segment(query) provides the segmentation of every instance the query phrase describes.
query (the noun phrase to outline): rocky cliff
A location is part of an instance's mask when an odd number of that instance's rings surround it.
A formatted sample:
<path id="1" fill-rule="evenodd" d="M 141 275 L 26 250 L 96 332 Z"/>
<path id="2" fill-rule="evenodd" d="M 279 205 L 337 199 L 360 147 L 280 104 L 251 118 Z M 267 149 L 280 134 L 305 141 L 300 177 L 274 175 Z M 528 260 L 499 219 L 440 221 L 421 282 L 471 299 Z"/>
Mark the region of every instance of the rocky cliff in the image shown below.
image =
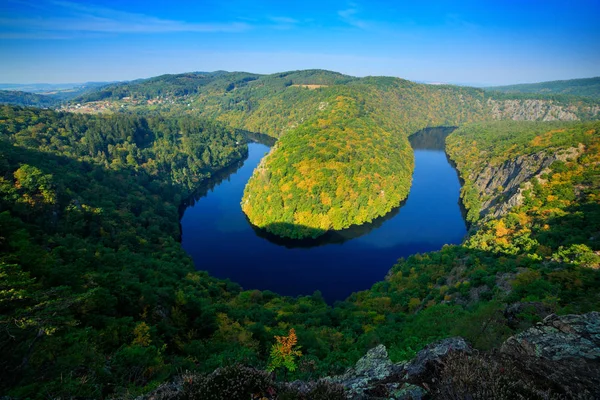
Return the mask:
<path id="1" fill-rule="evenodd" d="M 514 100 L 504 100 L 488 99 L 487 103 L 492 117 L 497 120 L 536 121 L 572 121 L 597 117 L 600 112 L 600 107 L 596 106 L 581 105 L 569 104 L 570 105 L 560 104 L 551 100 L 534 99 Z"/>
<path id="2" fill-rule="evenodd" d="M 556 161 L 563 161 L 576 159 L 584 150 L 583 145 L 577 147 L 568 148 L 557 153 L 551 153 L 544 151 L 527 155 L 521 155 L 506 161 L 499 165 L 488 165 L 479 172 L 470 177 L 478 191 L 482 202 L 480 213 L 481 217 L 489 215 L 495 218 L 505 215 L 512 207 L 522 204 L 524 191 L 530 188 L 532 178 L 542 179 L 542 175 L 549 172 L 548 167 Z"/>
<path id="3" fill-rule="evenodd" d="M 385 347 L 381 345 L 372 349 L 351 369 L 341 376 L 333 377 L 328 379 L 345 387 L 348 399 L 527 399 L 531 398 L 550 399 L 600 399 L 600 313 L 593 312 L 582 315 L 549 316 L 535 326 L 505 341 L 500 350 L 485 353 L 474 350 L 461 338 L 451 338 L 426 346 L 411 362 L 394 364 L 389 360 Z"/>

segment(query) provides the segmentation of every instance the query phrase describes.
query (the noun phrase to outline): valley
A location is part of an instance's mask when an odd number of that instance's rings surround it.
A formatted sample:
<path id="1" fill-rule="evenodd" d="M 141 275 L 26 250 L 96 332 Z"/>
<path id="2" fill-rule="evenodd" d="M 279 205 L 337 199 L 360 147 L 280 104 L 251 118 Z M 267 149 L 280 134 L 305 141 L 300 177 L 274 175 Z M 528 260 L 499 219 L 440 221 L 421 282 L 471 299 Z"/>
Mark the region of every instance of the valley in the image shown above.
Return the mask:
<path id="1" fill-rule="evenodd" d="M 303 353 L 293 368 L 276 379 L 308 381 L 343 374 L 375 346 L 384 345 L 392 363 L 405 363 L 433 342 L 459 335 L 480 352 L 497 348 L 509 338 L 552 314 L 587 314 L 600 308 L 599 127 L 598 103 L 587 98 L 492 94 L 476 88 L 419 84 L 396 78 L 376 77 L 356 78 L 328 71 L 310 70 L 267 75 L 219 72 L 172 75 L 100 87 L 73 100 L 67 108 L 47 109 L 0 105 L 0 295 L 1 335 L 0 389 L 15 398 L 117 398 L 139 396 L 181 378 L 182 371 L 193 371 L 200 386 L 225 373 L 246 374 L 260 380 L 260 372 L 272 364 L 272 344 L 294 336 Z M 100 101 L 108 104 L 106 110 L 83 115 L 69 111 Z M 257 133 L 269 135 L 269 145 L 256 143 Z"/>

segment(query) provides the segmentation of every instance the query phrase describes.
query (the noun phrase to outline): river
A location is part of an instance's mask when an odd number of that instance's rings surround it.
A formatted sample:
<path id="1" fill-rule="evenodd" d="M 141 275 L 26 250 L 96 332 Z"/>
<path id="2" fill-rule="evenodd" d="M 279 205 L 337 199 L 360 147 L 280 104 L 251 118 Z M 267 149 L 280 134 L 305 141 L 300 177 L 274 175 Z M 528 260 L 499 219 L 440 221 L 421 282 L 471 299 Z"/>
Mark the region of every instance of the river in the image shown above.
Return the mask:
<path id="1" fill-rule="evenodd" d="M 318 240 L 300 242 L 274 237 L 254 228 L 241 210 L 240 203 L 244 188 L 254 169 L 270 149 L 267 145 L 251 142 L 247 158 L 216 177 L 186 207 L 181 220 L 183 247 L 192 258 L 197 269 L 208 271 L 211 275 L 237 282 L 245 289 L 269 290 L 288 296 L 309 295 L 318 290 L 329 303 L 347 298 L 352 292 L 368 289 L 376 282 L 383 280 L 388 271 L 400 257 L 406 257 L 412 254 L 438 250 L 445 244 L 459 244 L 467 232 L 459 201 L 460 182 L 456 171 L 448 160 L 444 150 L 444 140 L 452 128 L 434 128 L 421 131 L 411 137 L 415 160 L 412 186 L 408 197 L 401 206 L 371 223 L 326 235 Z"/>

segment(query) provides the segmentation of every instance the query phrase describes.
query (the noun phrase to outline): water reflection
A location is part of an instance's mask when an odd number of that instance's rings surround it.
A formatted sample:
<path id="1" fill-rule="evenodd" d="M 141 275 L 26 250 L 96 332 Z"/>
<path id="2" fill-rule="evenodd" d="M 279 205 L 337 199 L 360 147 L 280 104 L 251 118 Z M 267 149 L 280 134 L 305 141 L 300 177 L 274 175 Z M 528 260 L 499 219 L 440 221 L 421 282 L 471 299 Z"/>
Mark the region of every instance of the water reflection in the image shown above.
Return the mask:
<path id="1" fill-rule="evenodd" d="M 417 132 L 410 136 L 409 139 L 413 150 L 430 150 L 445 151 L 445 143 L 446 137 L 456 129 L 456 127 L 436 127 L 432 128 L 427 128 Z"/>

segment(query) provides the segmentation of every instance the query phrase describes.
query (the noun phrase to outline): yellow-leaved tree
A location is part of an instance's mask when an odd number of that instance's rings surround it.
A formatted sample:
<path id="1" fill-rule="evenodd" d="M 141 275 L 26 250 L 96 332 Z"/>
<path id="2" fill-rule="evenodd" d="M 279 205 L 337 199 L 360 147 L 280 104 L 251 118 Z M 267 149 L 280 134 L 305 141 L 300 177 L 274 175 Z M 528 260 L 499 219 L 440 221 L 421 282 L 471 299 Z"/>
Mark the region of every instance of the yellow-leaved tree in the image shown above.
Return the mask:
<path id="1" fill-rule="evenodd" d="M 297 337 L 294 329 L 292 327 L 289 331 L 288 336 L 275 336 L 276 342 L 272 345 L 271 349 L 269 362 L 267 370 L 271 372 L 275 371 L 279 368 L 284 368 L 286 375 L 288 371 L 293 372 L 296 368 L 295 358 L 303 355 L 300 350 L 300 346 L 297 346 Z"/>

